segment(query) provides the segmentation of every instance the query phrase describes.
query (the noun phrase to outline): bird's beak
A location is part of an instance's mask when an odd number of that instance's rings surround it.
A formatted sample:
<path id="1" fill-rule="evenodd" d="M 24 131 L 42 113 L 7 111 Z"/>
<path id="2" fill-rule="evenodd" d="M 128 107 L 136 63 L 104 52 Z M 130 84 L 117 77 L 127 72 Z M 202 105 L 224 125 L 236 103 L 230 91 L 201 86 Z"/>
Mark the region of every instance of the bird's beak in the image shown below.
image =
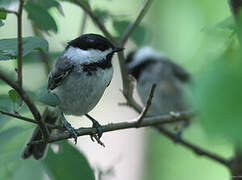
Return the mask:
<path id="1" fill-rule="evenodd" d="M 113 51 L 114 53 L 117 52 L 123 51 L 125 49 L 122 47 L 114 47 Z"/>

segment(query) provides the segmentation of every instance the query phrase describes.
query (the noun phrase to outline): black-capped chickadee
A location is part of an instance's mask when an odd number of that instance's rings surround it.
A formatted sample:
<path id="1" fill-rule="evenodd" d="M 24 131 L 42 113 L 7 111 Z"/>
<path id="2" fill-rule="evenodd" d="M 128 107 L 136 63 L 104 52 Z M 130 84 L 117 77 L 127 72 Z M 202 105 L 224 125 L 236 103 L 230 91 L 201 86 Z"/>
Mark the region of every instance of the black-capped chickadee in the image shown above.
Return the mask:
<path id="1" fill-rule="evenodd" d="M 126 66 L 128 73 L 132 75 L 137 81 L 137 90 L 142 102 L 145 104 L 149 96 L 152 85 L 156 83 L 156 87 L 152 101 L 152 103 L 147 113 L 147 116 L 162 115 L 168 114 L 172 112 L 179 112 L 187 110 L 187 105 L 185 99 L 184 89 L 190 77 L 188 73 L 180 66 L 171 61 L 171 60 L 162 54 L 163 53 L 158 52 L 150 47 L 142 47 L 130 53 L 127 57 Z"/>
<path id="2" fill-rule="evenodd" d="M 64 114 L 79 116 L 85 115 L 93 122 L 93 126 L 97 128 L 99 138 L 101 137 L 102 133 L 101 127 L 99 123 L 89 115 L 87 113 L 93 109 L 99 101 L 111 81 L 113 73 L 112 61 L 113 54 L 122 50 L 124 48 L 116 47 L 108 40 L 100 35 L 94 34 L 85 34 L 69 42 L 63 53 L 57 60 L 49 75 L 48 82 L 48 90 L 59 98 L 60 102 L 56 109 L 57 109 L 65 127 L 77 142 L 77 135 L 76 131 L 67 121 L 64 116 Z M 25 159 L 32 155 L 37 159 L 41 158 L 44 154 L 47 144 L 44 143 L 40 144 L 27 145 L 21 157 Z M 43 116 L 49 117 L 45 121 L 52 124 L 56 117 L 55 113 L 47 113 L 45 110 Z M 42 135 L 37 127 L 30 141 L 41 139 Z"/>

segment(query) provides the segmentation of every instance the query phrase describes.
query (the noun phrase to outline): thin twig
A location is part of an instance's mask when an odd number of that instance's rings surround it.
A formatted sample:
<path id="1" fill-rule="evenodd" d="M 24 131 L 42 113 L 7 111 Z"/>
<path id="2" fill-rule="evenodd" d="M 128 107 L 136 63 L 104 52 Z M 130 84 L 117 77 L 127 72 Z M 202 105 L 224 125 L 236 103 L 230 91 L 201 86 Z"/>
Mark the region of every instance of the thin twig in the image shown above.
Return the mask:
<path id="1" fill-rule="evenodd" d="M 241 9 L 242 5 L 242 1 L 240 0 L 229 0 L 229 3 L 233 12 L 233 13 L 236 17 L 237 15 Z"/>
<path id="2" fill-rule="evenodd" d="M 18 57 L 17 64 L 18 62 L 17 75 L 18 75 L 17 78 L 17 82 L 20 88 L 22 88 L 22 59 L 23 55 L 22 40 L 22 15 L 24 0 L 19 0 L 19 6 L 17 16 L 17 25 L 18 33 L 17 31 L 18 47 Z"/>
<path id="3" fill-rule="evenodd" d="M 8 116 L 21 120 L 32 123 L 37 124 L 39 123 L 33 119 L 22 116 L 18 114 L 15 114 L 11 113 L 1 110 L 0 109 L 0 114 Z M 47 123 L 45 123 L 47 127 L 51 128 L 52 129 L 56 129 L 65 130 L 64 127 L 58 125 L 54 125 Z"/>
<path id="4" fill-rule="evenodd" d="M 142 122 L 147 113 L 149 108 L 150 108 L 154 94 L 155 88 L 156 88 L 156 84 L 153 84 L 151 89 L 150 92 L 148 99 L 145 106 L 142 111 L 140 115 L 139 116 L 139 117 L 137 121 L 137 125 L 139 126 Z"/>
<path id="5" fill-rule="evenodd" d="M 205 156 L 215 161 L 216 161 L 221 164 L 226 165 L 224 166 L 229 167 L 230 165 L 230 161 L 225 159 L 226 158 L 220 157 L 220 156 L 213 153 L 207 151 L 201 148 L 182 139 L 179 139 L 179 141 L 175 140 L 177 139 L 176 134 L 173 133 L 166 129 L 161 126 L 159 126 L 155 128 L 159 129 L 157 130 L 167 137 L 173 141 L 182 145 L 188 148 L 198 155 L 203 156 Z"/>
<path id="6" fill-rule="evenodd" d="M 118 54 L 119 62 L 121 73 L 123 84 L 123 91 L 124 95 L 129 103 L 127 104 L 131 103 L 135 108 L 136 112 L 137 110 L 140 111 L 140 108 L 138 104 L 133 98 L 132 94 L 130 94 L 130 91 L 128 75 L 125 65 L 125 61 L 124 52 L 119 52 Z M 119 44 L 122 48 L 125 45 L 128 39 L 135 28 L 141 21 L 149 8 L 153 0 L 147 0 L 143 7 L 136 18 L 133 23 L 132 23 L 128 26 L 123 34 L 120 39 Z"/>
<path id="7" fill-rule="evenodd" d="M 107 132 L 120 130 L 124 129 L 137 128 L 147 127 L 151 126 L 151 127 L 159 125 L 169 124 L 183 121 L 192 118 L 190 117 L 194 115 L 193 114 L 189 112 L 182 112 L 179 117 L 175 118 L 173 116 L 169 115 L 163 115 L 152 117 L 145 117 L 143 121 L 141 123 L 139 127 L 137 127 L 137 121 L 129 122 L 122 122 L 113 124 L 113 123 L 105 125 L 102 126 L 102 128 L 103 132 Z M 62 140 L 67 139 L 72 137 L 70 133 L 68 132 L 64 132 L 62 133 L 57 134 L 53 134 L 49 137 L 48 141 L 49 143 Z M 98 133 L 96 128 L 80 128 L 76 130 L 78 136 L 91 135 Z M 39 143 L 44 141 L 42 140 L 38 141 L 36 141 L 31 143 L 31 144 L 34 143 L 34 144 Z"/>
<path id="8" fill-rule="evenodd" d="M 139 13 L 137 17 L 134 21 L 134 22 L 130 24 L 123 34 L 120 41 L 121 46 L 124 46 L 126 43 L 131 34 L 134 30 L 136 26 L 140 23 L 143 18 L 148 10 L 150 6 L 153 1 L 154 0 L 147 0 L 143 7 Z"/>
<path id="9" fill-rule="evenodd" d="M 80 35 L 84 34 L 87 24 L 88 20 L 87 22 L 88 18 L 88 16 L 86 12 L 84 10 L 82 21 L 80 33 Z"/>
<path id="10" fill-rule="evenodd" d="M 38 123 L 39 126 L 41 130 L 45 141 L 47 141 L 48 137 L 48 133 L 47 129 L 41 119 L 41 116 L 37 108 L 33 102 L 30 98 L 25 92 L 23 89 L 18 86 L 18 84 L 17 84 L 7 77 L 2 73 L 0 71 L 0 79 L 1 79 L 9 85 L 14 89 L 15 89 L 20 96 L 26 104 L 31 112 L 35 119 Z"/>
<path id="11" fill-rule="evenodd" d="M 76 4 L 77 4 L 90 16 L 93 21 L 103 33 L 105 36 L 115 44 L 117 44 L 116 40 L 115 40 L 109 32 L 104 25 L 95 14 L 91 11 L 89 7 L 87 7 L 84 3 L 79 0 L 75 0 Z"/>
<path id="12" fill-rule="evenodd" d="M 17 15 L 19 13 L 16 11 L 5 9 L 0 9 L 0 12 L 5 12 L 10 14 L 14 14 Z"/>
<path id="13" fill-rule="evenodd" d="M 37 121 L 34 120 L 26 117 L 21 116 L 17 114 L 10 113 L 2 110 L 0 110 L 0 114 L 6 115 L 12 117 L 25 121 L 30 122 L 36 124 L 37 124 Z"/>

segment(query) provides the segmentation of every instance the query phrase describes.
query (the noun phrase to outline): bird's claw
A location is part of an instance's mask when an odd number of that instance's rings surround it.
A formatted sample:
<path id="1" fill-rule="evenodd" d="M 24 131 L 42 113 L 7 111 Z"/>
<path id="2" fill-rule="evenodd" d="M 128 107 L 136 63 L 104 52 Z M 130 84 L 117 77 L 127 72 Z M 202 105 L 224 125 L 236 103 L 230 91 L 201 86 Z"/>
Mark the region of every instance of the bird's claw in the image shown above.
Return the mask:
<path id="1" fill-rule="evenodd" d="M 76 130 L 72 127 L 70 123 L 66 122 L 64 122 L 64 125 L 67 131 L 70 133 L 71 137 L 75 138 L 74 139 L 75 144 L 77 144 L 77 140 L 78 136 Z"/>
<path id="2" fill-rule="evenodd" d="M 95 121 L 91 121 L 93 122 L 93 126 L 91 126 L 97 130 L 97 135 L 99 139 L 100 139 L 103 133 L 103 131 L 102 126 L 97 122 L 99 121 L 93 120 Z"/>

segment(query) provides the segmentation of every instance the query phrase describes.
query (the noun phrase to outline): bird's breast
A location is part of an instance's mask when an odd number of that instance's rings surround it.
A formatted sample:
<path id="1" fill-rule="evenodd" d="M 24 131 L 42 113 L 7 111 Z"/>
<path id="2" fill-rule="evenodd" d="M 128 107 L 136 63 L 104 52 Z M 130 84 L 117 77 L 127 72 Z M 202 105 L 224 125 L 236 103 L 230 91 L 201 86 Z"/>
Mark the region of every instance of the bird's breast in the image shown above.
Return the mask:
<path id="1" fill-rule="evenodd" d="M 78 116 L 83 115 L 87 113 L 93 109 L 99 101 L 103 94 L 106 88 L 109 84 L 112 78 L 113 71 L 112 67 L 107 69 L 97 68 L 86 71 L 81 67 L 73 71 L 69 75 L 61 85 L 57 87 L 55 92 L 59 98 L 61 102 L 59 107 L 64 113 Z"/>

